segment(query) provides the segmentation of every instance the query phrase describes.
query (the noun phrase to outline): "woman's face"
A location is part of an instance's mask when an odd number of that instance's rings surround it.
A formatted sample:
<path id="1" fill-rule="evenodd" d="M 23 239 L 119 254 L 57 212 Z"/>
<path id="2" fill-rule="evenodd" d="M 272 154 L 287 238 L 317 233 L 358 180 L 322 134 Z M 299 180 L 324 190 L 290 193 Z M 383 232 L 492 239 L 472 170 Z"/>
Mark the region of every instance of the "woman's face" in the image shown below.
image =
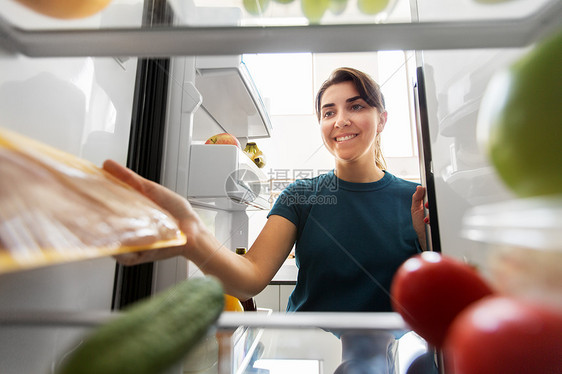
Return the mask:
<path id="1" fill-rule="evenodd" d="M 353 82 L 342 82 L 331 86 L 325 91 L 321 99 L 320 107 L 321 109 L 320 120 L 322 136 L 325 145 L 330 152 L 337 160 L 346 161 L 355 161 L 366 159 L 374 160 L 374 151 L 376 135 L 383 130 L 386 120 L 386 112 L 380 113 L 378 109 L 369 106 L 360 96 Z"/>

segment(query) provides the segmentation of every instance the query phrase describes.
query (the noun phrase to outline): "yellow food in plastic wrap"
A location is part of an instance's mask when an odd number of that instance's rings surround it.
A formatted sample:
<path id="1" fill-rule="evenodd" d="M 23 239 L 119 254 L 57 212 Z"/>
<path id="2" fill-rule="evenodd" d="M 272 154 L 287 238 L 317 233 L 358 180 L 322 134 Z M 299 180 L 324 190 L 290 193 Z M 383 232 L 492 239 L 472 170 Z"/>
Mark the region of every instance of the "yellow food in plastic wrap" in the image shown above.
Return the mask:
<path id="1" fill-rule="evenodd" d="M 40 14 L 61 19 L 78 19 L 92 16 L 99 12 L 109 5 L 112 0 L 30 0 L 16 0 L 16 1 Z"/>
<path id="2" fill-rule="evenodd" d="M 0 273 L 52 264 L 184 244 L 185 238 L 171 215 L 141 194 L 91 163 L 10 131 L 0 128 Z"/>

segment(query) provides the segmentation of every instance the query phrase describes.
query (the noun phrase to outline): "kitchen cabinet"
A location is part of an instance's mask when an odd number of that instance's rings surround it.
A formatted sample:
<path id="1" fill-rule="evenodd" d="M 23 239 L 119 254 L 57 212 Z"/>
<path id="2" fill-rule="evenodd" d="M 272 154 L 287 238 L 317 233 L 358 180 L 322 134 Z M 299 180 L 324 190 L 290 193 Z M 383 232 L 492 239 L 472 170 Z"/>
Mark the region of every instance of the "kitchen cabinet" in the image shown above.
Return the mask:
<path id="1" fill-rule="evenodd" d="M 280 298 L 280 290 L 278 285 L 271 285 L 271 284 L 265 287 L 259 294 L 255 296 L 256 305 L 257 305 L 261 308 L 265 308 L 270 309 L 274 312 L 279 312 L 281 303 Z"/>
<path id="2" fill-rule="evenodd" d="M 298 271 L 294 258 L 287 258 L 268 286 L 259 294 L 255 296 L 256 303 L 259 308 L 266 308 L 271 309 L 275 312 L 285 312 L 289 298 L 294 289 L 296 282 Z"/>
<path id="3" fill-rule="evenodd" d="M 284 283 L 276 282 L 272 282 L 261 292 L 255 296 L 256 304 L 258 307 L 263 308 L 270 309 L 275 312 L 285 312 L 289 298 L 294 289 L 295 285 L 288 282 Z"/>

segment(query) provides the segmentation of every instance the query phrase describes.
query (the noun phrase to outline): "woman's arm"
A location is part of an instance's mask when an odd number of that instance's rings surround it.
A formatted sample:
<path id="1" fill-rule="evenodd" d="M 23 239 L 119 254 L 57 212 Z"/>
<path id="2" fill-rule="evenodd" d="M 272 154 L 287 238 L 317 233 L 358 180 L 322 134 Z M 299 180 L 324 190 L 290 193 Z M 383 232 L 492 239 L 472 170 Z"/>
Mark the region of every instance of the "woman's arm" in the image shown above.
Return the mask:
<path id="1" fill-rule="evenodd" d="M 284 262 L 291 250 L 296 237 L 296 226 L 288 220 L 280 216 L 272 215 L 268 220 L 252 246 L 244 256 L 240 256 L 224 246 L 209 232 L 198 234 L 193 233 L 185 234 L 195 239 L 190 243 L 188 242 L 184 256 L 192 261 L 206 274 L 214 275 L 222 281 L 226 292 L 243 300 L 247 299 L 257 294 L 266 287 Z"/>
<path id="2" fill-rule="evenodd" d="M 183 246 L 138 252 L 116 256 L 117 261 L 125 265 L 130 265 L 154 261 L 181 255 L 192 261 L 206 274 L 213 275 L 220 279 L 223 284 L 226 293 L 241 299 L 246 299 L 260 292 L 271 280 L 283 263 L 290 251 L 296 238 L 296 228 L 294 224 L 281 216 L 271 216 L 253 245 L 245 256 L 240 256 L 224 246 L 209 232 L 187 200 L 174 192 L 156 183 L 146 179 L 113 161 L 109 160 L 104 163 L 103 168 L 118 179 L 138 190 L 176 218 L 180 229 L 187 236 L 187 243 Z"/>
<path id="3" fill-rule="evenodd" d="M 428 219 L 425 215 L 423 200 L 425 195 L 425 188 L 419 185 L 412 197 L 412 204 L 411 208 L 412 222 L 415 230 L 417 234 L 420 245 L 424 251 L 427 250 L 426 235 L 426 223 L 428 223 Z"/>

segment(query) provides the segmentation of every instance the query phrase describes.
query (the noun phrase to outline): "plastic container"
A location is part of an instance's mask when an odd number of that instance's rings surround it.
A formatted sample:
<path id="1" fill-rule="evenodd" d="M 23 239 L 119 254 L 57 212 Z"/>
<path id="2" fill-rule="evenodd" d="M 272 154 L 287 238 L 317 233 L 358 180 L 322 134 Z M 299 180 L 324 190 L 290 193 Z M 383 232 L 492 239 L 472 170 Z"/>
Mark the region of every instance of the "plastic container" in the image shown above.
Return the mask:
<path id="1" fill-rule="evenodd" d="M 562 196 L 557 196 L 523 199 L 476 207 L 466 213 L 463 224 L 463 236 L 469 239 L 486 243 L 488 250 L 484 272 L 496 290 L 502 293 L 534 300 L 553 305 L 558 308 L 562 308 Z"/>

